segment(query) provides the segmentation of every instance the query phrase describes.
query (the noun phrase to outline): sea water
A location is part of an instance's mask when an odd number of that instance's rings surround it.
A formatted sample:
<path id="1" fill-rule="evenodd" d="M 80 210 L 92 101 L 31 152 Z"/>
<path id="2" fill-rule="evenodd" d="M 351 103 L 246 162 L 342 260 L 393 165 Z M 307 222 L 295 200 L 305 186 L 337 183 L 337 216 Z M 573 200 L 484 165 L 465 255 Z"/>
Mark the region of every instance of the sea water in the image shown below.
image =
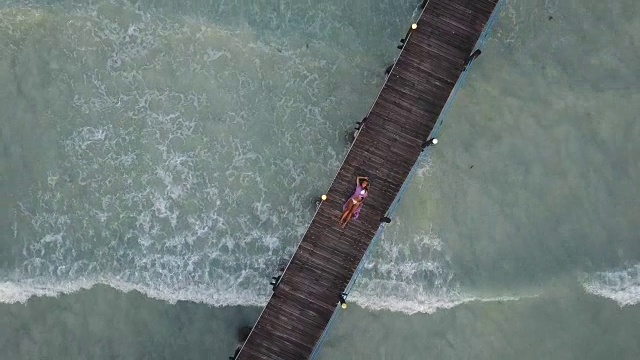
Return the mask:
<path id="1" fill-rule="evenodd" d="M 0 166 L 2 240 L 0 244 L 0 345 L 7 358 L 227 358 L 234 350 L 236 328 L 253 323 L 270 295 L 269 279 L 292 254 L 312 216 L 316 197 L 326 190 L 347 151 L 349 130 L 367 112 L 384 81 L 384 69 L 399 53 L 394 47 L 418 13 L 417 2 L 327 1 L 314 2 L 278 1 L 267 3 L 243 1 L 90 1 L 3 1 L 0 10 L 0 128 L 2 139 Z M 506 0 L 499 19 L 445 120 L 438 145 L 429 150 L 395 216 L 373 251 L 349 299 L 351 306 L 336 319 L 320 356 L 327 359 L 520 358 L 636 358 L 640 352 L 635 336 L 640 322 L 640 244 L 639 240 L 640 193 L 638 102 L 639 5 L 631 0 L 574 2 Z"/>

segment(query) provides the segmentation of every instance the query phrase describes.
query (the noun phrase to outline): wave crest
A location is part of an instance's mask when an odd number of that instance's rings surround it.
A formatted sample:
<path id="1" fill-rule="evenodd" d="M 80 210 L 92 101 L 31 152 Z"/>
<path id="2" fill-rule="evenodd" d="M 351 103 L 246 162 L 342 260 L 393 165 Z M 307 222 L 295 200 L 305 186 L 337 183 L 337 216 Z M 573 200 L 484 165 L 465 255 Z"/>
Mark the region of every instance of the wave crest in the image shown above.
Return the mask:
<path id="1" fill-rule="evenodd" d="M 597 272 L 593 274 L 585 274 L 582 280 L 582 284 L 585 290 L 590 293 L 596 295 L 614 300 L 621 306 L 634 305 L 640 303 L 640 263 L 626 269 L 606 272 Z"/>
<path id="2" fill-rule="evenodd" d="M 20 280 L 16 282 L 10 281 L 0 282 L 0 303 L 26 303 L 31 297 L 56 297 L 63 294 L 67 294 L 90 289 L 97 285 L 106 285 L 123 292 L 137 291 L 151 298 L 168 302 L 173 304 L 179 301 L 189 301 L 216 306 L 263 306 L 267 300 L 265 293 L 259 293 L 249 288 L 245 289 L 238 287 L 233 287 L 223 292 L 203 286 L 186 286 L 182 288 L 158 287 L 131 283 L 115 278 L 104 277 L 92 279 L 81 279 L 63 282 L 57 281 L 50 281 L 53 279 L 34 279 Z"/>

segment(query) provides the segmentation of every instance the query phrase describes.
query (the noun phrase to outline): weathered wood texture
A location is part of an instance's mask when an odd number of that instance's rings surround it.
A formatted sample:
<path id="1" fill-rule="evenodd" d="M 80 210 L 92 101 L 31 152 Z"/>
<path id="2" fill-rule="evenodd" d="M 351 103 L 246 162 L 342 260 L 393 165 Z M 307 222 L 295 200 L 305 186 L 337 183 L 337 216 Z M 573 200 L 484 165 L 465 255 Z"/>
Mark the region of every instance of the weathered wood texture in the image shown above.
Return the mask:
<path id="1" fill-rule="evenodd" d="M 418 28 L 412 32 L 367 119 L 328 192 L 328 200 L 322 203 L 284 274 L 280 283 L 236 359 L 280 359 L 297 360 L 309 357 L 333 314 L 341 294 L 350 280 L 380 224 L 380 218 L 386 214 L 420 153 L 422 143 L 427 139 L 456 83 L 468 58 L 499 0 L 429 0 L 418 22 Z M 338 226 L 343 204 L 354 191 L 356 176 L 370 176 L 370 195 L 365 202 L 360 218 L 350 222 L 345 230 Z"/>

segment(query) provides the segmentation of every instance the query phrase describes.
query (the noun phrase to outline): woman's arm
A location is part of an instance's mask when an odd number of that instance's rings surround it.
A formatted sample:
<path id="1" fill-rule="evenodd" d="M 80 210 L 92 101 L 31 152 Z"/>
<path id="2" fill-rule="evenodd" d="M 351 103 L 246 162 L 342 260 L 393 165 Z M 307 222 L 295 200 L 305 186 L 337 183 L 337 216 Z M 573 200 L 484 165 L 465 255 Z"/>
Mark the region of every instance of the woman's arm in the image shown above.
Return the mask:
<path id="1" fill-rule="evenodd" d="M 356 181 L 356 186 L 359 186 L 361 182 L 362 179 L 364 179 L 368 180 L 368 177 L 364 176 L 366 177 L 361 176 L 357 176 Z"/>

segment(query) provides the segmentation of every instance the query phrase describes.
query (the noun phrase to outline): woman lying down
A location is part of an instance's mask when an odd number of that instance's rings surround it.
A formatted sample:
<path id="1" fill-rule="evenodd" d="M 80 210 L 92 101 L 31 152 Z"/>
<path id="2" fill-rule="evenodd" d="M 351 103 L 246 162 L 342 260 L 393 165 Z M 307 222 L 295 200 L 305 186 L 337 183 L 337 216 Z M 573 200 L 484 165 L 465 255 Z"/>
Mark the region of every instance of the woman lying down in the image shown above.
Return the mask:
<path id="1" fill-rule="evenodd" d="M 343 228 L 345 228 L 348 222 L 353 218 L 357 219 L 359 216 L 364 201 L 367 197 L 369 192 L 369 184 L 368 177 L 361 177 L 359 175 L 356 179 L 356 190 L 343 206 L 343 214 L 339 221 L 339 225 Z"/>

